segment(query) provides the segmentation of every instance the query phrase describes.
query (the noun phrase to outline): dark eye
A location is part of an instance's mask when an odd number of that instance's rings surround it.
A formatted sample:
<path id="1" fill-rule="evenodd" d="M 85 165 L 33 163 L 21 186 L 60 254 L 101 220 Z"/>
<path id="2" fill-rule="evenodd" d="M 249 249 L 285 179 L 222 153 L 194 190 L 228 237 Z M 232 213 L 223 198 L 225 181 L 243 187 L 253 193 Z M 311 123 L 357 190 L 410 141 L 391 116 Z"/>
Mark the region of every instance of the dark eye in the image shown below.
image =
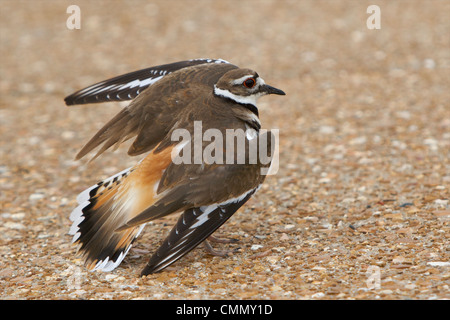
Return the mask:
<path id="1" fill-rule="evenodd" d="M 254 87 L 255 83 L 256 83 L 254 78 L 250 78 L 246 79 L 243 83 L 244 86 L 248 88 L 250 88 Z"/>

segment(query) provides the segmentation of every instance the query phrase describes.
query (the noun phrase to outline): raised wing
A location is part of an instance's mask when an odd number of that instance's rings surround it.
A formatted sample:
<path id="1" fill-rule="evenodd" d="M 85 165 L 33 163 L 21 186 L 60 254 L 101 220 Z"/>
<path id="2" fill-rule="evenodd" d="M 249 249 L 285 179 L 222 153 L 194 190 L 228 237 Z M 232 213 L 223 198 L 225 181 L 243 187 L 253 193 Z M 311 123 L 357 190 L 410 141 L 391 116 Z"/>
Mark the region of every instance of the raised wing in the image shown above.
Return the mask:
<path id="1" fill-rule="evenodd" d="M 71 105 L 117 101 L 132 100 L 148 87 L 162 78 L 166 75 L 181 69 L 191 66 L 208 63 L 229 63 L 221 59 L 194 59 L 152 67 L 136 71 L 122 75 L 106 80 L 100 82 L 80 90 L 64 98 L 66 105 Z"/>
<path id="2" fill-rule="evenodd" d="M 223 60 L 203 59 L 197 59 L 178 62 L 134 72 L 134 73 L 118 77 L 84 89 L 66 98 L 66 103 L 70 104 L 119 100 L 118 96 L 127 99 L 136 96 L 134 100 L 100 129 L 77 154 L 76 159 L 80 159 L 94 149 L 101 145 L 101 147 L 91 161 L 107 150 L 112 147 L 117 147 L 122 143 L 132 138 L 136 137 L 127 154 L 134 156 L 152 150 L 165 137 L 177 120 L 176 115 L 198 97 L 198 93 L 192 92 L 192 90 L 212 87 L 218 79 L 227 71 L 237 67 Z M 216 64 L 215 72 L 206 72 L 206 75 L 201 76 L 210 64 Z M 190 72 L 183 73 L 180 69 L 192 67 Z M 148 74 L 140 80 L 135 77 L 144 74 Z M 152 90 L 157 85 L 158 89 Z M 146 91 L 144 87 L 148 87 Z"/>
<path id="3" fill-rule="evenodd" d="M 158 250 L 155 252 L 140 275 L 145 275 L 159 271 L 173 263 L 188 253 L 207 238 L 224 223 L 252 196 L 256 189 L 253 189 L 238 198 L 230 200 L 224 203 L 196 208 L 192 208 L 185 211 L 180 217 L 177 223 Z"/>

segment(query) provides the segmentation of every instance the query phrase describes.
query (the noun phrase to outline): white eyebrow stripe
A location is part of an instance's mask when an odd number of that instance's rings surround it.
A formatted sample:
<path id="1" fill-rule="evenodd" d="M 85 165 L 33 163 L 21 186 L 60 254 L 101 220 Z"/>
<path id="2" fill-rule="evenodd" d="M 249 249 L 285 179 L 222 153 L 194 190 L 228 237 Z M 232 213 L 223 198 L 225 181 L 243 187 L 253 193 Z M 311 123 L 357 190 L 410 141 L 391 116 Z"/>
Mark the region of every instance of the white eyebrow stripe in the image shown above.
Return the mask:
<path id="1" fill-rule="evenodd" d="M 246 75 L 240 78 L 233 80 L 232 83 L 233 85 L 238 84 L 239 84 L 243 83 L 246 79 L 251 78 L 253 78 L 253 75 L 249 74 L 251 75 Z"/>

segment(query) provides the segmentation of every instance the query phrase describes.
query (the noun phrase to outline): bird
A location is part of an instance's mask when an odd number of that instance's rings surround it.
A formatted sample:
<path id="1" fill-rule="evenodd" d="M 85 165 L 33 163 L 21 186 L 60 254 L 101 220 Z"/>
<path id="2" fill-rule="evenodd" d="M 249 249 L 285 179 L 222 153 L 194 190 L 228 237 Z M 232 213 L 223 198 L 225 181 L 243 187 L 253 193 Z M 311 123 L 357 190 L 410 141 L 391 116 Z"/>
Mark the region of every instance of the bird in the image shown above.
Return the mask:
<path id="1" fill-rule="evenodd" d="M 69 232 L 88 270 L 112 271 L 120 264 L 147 223 L 170 214 L 179 214 L 178 220 L 162 243 L 153 253 L 140 274 L 144 276 L 161 271 L 181 258 L 202 243 L 211 254 L 228 256 L 229 252 L 212 249 L 209 241 L 234 242 L 234 239 L 219 239 L 212 235 L 221 226 L 260 188 L 266 177 L 262 170 L 270 168 L 271 162 L 253 158 L 251 143 L 257 141 L 267 147 L 269 156 L 273 155 L 275 138 L 271 131 L 262 132 L 256 100 L 267 94 L 285 95 L 284 91 L 269 85 L 253 70 L 239 67 L 225 60 L 201 58 L 181 61 L 152 67 L 125 74 L 91 85 L 68 96 L 64 100 L 67 106 L 115 101 L 132 101 L 110 120 L 83 146 L 74 159 L 79 160 L 98 148 L 90 162 L 110 148 L 116 148 L 126 141 L 134 138 L 127 152 L 129 156 L 144 156 L 135 165 L 91 186 L 77 196 L 78 205 L 70 214 L 71 226 Z M 201 124 L 202 132 L 222 133 L 232 130 L 245 133 L 244 146 L 232 149 L 229 141 L 219 143 L 218 136 L 195 143 L 196 127 Z M 199 158 L 196 149 L 202 151 L 213 150 L 213 160 Z M 173 137 L 179 132 L 191 134 L 183 143 Z M 177 156 L 185 161 L 173 161 Z"/>

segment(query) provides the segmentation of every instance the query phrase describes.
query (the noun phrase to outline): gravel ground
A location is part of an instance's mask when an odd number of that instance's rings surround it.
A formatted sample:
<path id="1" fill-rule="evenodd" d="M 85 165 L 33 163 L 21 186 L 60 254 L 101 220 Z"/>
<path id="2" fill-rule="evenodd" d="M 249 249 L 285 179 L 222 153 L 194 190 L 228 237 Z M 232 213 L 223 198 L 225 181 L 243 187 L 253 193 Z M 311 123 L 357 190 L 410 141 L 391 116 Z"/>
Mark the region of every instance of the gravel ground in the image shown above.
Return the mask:
<path id="1" fill-rule="evenodd" d="M 450 1 L 136 1 L 0 1 L 0 294 L 2 299 L 450 299 L 450 191 L 450 82 Z M 220 236 L 239 239 L 240 251 L 228 258 L 210 257 L 201 246 L 162 272 L 140 279 L 139 272 L 177 218 L 171 217 L 148 225 L 120 267 L 111 273 L 86 272 L 67 233 L 70 226 L 68 216 L 76 204 L 76 195 L 90 185 L 139 161 L 125 155 L 126 145 L 90 163 L 73 160 L 76 153 L 92 135 L 124 105 L 116 103 L 66 107 L 62 98 L 78 89 L 116 75 L 154 65 L 198 57 L 223 58 L 238 65 L 255 69 L 267 82 L 284 90 L 288 95 L 262 98 L 259 105 L 263 128 L 280 128 L 280 164 L 278 174 L 269 177 L 261 190 L 219 230 Z M 381 30 L 368 30 L 366 8 L 374 2 L 381 8 Z M 81 8 L 81 30 L 68 30 L 66 8 L 74 2 Z"/>

